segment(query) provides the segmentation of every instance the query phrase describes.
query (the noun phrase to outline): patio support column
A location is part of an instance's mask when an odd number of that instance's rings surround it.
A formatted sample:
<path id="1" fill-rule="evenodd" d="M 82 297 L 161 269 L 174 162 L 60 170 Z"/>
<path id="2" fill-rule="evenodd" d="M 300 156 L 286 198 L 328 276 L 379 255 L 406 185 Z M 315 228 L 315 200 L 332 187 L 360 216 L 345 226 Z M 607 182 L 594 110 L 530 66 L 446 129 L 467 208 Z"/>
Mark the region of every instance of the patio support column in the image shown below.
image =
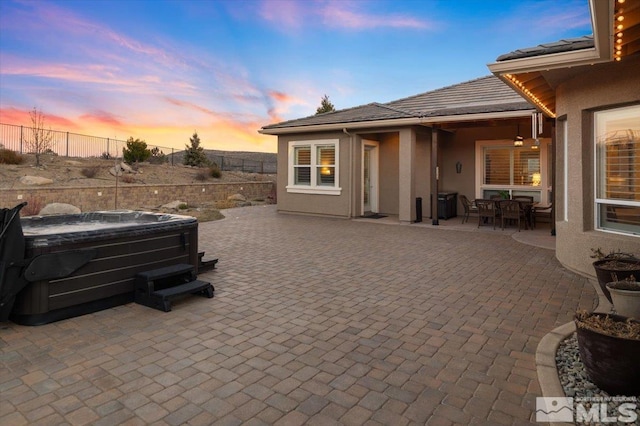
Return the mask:
<path id="1" fill-rule="evenodd" d="M 415 202 L 415 176 L 414 163 L 416 144 L 416 134 L 414 129 L 404 129 L 399 132 L 399 186 L 398 190 L 399 214 L 399 221 L 402 223 L 410 223 L 415 220 L 415 212 L 414 208 Z"/>
<path id="2" fill-rule="evenodd" d="M 438 204 L 439 178 L 438 155 L 438 131 L 436 127 L 432 127 L 431 148 L 431 211 L 432 225 L 439 225 L 438 216 Z"/>

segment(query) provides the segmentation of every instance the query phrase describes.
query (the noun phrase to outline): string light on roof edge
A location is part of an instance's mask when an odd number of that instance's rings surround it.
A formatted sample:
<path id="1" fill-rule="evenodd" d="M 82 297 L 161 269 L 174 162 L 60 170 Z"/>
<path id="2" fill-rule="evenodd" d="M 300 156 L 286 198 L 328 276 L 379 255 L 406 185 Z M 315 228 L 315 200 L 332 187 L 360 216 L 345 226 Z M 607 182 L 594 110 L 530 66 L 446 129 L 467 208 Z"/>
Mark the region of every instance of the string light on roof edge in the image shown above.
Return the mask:
<path id="1" fill-rule="evenodd" d="M 614 16 L 614 31 L 616 35 L 616 39 L 615 44 L 616 49 L 614 55 L 615 61 L 621 61 L 622 54 L 623 32 L 624 26 L 622 23 L 624 20 L 623 10 L 621 7 L 616 13 L 617 16 Z M 626 0 L 618 0 L 618 4 L 623 4 Z"/>
<path id="2" fill-rule="evenodd" d="M 514 75 L 510 74 L 503 75 L 507 78 L 516 86 L 530 99 L 548 115 L 549 117 L 554 118 L 556 117 L 556 114 L 549 108 L 536 96 L 528 89 L 526 88 L 524 84 L 517 79 Z"/>

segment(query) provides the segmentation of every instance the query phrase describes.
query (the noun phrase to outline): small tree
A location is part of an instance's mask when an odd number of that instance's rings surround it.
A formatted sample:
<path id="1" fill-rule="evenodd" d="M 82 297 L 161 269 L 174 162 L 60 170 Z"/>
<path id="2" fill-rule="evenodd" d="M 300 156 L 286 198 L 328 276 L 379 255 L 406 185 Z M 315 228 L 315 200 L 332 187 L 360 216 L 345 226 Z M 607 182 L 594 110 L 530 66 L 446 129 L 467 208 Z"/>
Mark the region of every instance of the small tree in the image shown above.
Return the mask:
<path id="1" fill-rule="evenodd" d="M 37 168 L 41 165 L 40 160 L 41 154 L 51 151 L 53 139 L 53 135 L 51 129 L 45 130 L 45 117 L 43 113 L 34 107 L 32 111 L 29 114 L 31 122 L 31 137 L 26 140 L 26 144 L 29 151 L 35 154 Z"/>
<path id="2" fill-rule="evenodd" d="M 147 147 L 147 145 L 145 141 L 129 137 L 126 143 L 126 147 L 123 148 L 123 158 L 126 163 L 131 164 L 138 162 L 142 162 L 148 159 L 151 155 L 151 151 Z"/>
<path id="3" fill-rule="evenodd" d="M 330 101 L 328 96 L 326 95 L 322 98 L 320 107 L 317 108 L 316 115 L 329 112 L 333 112 L 335 111 L 335 107 L 334 106 Z"/>
<path id="4" fill-rule="evenodd" d="M 157 147 L 155 147 L 150 150 L 151 155 L 149 159 L 147 160 L 152 164 L 162 164 L 168 162 L 168 159 L 164 152 Z"/>
<path id="5" fill-rule="evenodd" d="M 183 159 L 183 164 L 192 166 L 201 167 L 208 165 L 209 161 L 204 151 L 204 147 L 200 147 L 200 139 L 196 131 L 190 139 L 190 146 L 186 144 L 186 147 Z"/>

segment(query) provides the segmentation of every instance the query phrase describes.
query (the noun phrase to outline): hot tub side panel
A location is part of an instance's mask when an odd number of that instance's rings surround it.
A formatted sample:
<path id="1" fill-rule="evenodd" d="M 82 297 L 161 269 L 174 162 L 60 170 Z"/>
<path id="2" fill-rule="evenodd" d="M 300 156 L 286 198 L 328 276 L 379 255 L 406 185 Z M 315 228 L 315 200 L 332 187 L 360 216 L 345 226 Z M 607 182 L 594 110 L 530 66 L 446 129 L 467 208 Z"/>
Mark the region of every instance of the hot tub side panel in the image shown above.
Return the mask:
<path id="1" fill-rule="evenodd" d="M 150 230 L 144 233 L 136 232 L 129 236 L 122 236 L 69 243 L 51 247 L 32 247 L 27 249 L 27 258 L 43 254 L 85 248 L 98 250 L 95 258 L 66 278 L 47 281 L 38 281 L 30 283 L 18 296 L 10 319 L 19 324 L 30 325 L 43 324 L 92 312 L 127 303 L 132 302 L 134 297 L 134 277 L 138 273 L 176 264 L 188 263 L 197 268 L 198 262 L 198 241 L 197 222 L 168 230 Z"/>

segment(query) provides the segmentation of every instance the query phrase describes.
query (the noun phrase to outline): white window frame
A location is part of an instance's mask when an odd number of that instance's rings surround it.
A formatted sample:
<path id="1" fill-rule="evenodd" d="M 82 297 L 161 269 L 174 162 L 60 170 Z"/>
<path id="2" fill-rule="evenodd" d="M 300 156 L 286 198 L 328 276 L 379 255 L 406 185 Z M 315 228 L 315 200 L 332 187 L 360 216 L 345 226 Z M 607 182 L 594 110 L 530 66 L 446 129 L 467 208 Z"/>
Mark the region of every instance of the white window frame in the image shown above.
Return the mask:
<path id="1" fill-rule="evenodd" d="M 329 195 L 341 195 L 342 188 L 339 185 L 339 139 L 324 139 L 320 140 L 294 141 L 288 143 L 288 184 L 286 188 L 288 193 L 316 194 Z M 335 164 L 333 165 L 335 173 L 334 186 L 322 185 L 318 185 L 317 179 L 318 171 L 323 165 L 319 164 L 317 156 L 318 147 L 323 146 L 330 146 L 333 145 L 335 150 Z M 310 185 L 301 185 L 295 183 L 295 148 L 299 147 L 309 147 L 311 152 L 311 181 Z"/>
<path id="2" fill-rule="evenodd" d="M 539 203 L 542 205 L 548 205 L 552 201 L 550 195 L 552 190 L 551 185 L 551 172 L 548 168 L 548 156 L 551 150 L 551 138 L 539 138 L 540 144 L 539 148 L 540 152 L 540 164 L 541 182 L 539 186 L 505 185 L 490 185 L 484 184 L 485 163 L 484 150 L 487 148 L 513 147 L 513 140 L 476 140 L 475 168 L 476 178 L 475 198 L 483 198 L 485 190 L 506 190 L 510 193 L 517 191 L 521 191 L 534 192 L 539 194 Z M 531 139 L 524 139 L 524 146 L 530 146 L 535 142 Z"/>
<path id="3" fill-rule="evenodd" d="M 639 229 L 631 227 L 627 229 L 623 227 L 609 227 L 604 224 L 601 215 L 601 205 L 632 207 L 636 207 L 640 208 L 640 201 L 627 200 L 610 198 L 604 198 L 599 196 L 599 188 L 606 179 L 606 174 L 601 176 L 602 162 L 606 160 L 605 158 L 600 158 L 598 154 L 598 138 L 605 130 L 599 129 L 600 117 L 604 122 L 607 115 L 621 114 L 630 116 L 632 120 L 636 117 L 640 117 L 640 105 L 634 105 L 625 107 L 613 108 L 594 112 L 593 119 L 593 146 L 594 152 L 593 157 L 594 161 L 593 170 L 594 179 L 593 183 L 594 203 L 594 229 L 598 231 L 617 234 L 638 236 L 640 233 Z"/>

